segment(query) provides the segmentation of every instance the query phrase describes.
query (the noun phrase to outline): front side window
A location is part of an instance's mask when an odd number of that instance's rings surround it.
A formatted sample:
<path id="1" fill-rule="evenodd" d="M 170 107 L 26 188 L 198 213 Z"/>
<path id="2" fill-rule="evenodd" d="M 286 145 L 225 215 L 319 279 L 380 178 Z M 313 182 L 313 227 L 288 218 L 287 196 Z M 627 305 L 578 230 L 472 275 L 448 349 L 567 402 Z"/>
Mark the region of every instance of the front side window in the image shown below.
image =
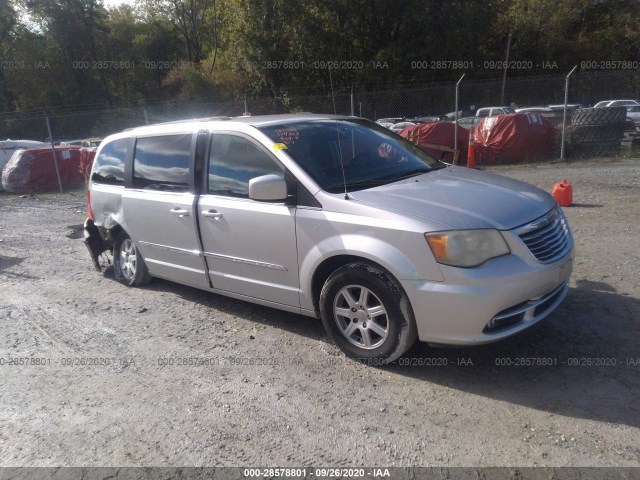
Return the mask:
<path id="1" fill-rule="evenodd" d="M 134 160 L 133 179 L 134 188 L 168 191 L 184 192 L 189 190 L 190 180 L 189 166 L 191 153 L 192 134 L 177 134 L 171 135 L 137 138 Z"/>
<path id="2" fill-rule="evenodd" d="M 362 119 L 344 119 L 330 120 L 306 120 L 260 127 L 261 131 L 271 139 L 310 175 L 322 189 L 332 193 L 337 193 L 346 190 L 355 190 L 377 186 L 428 172 L 444 165 L 410 142 L 378 125 Z"/>
<path id="3" fill-rule="evenodd" d="M 269 155 L 252 142 L 242 137 L 228 134 L 213 134 L 211 152 L 209 161 L 208 182 L 208 192 L 213 194 L 241 198 L 248 198 L 248 182 L 253 178 L 269 174 L 282 175 L 282 170 Z"/>
<path id="4" fill-rule="evenodd" d="M 104 184 L 117 185 L 124 185 L 124 166 L 129 138 L 123 138 L 109 142 L 101 151 L 94 161 L 93 172 L 91 178 L 92 182 Z"/>

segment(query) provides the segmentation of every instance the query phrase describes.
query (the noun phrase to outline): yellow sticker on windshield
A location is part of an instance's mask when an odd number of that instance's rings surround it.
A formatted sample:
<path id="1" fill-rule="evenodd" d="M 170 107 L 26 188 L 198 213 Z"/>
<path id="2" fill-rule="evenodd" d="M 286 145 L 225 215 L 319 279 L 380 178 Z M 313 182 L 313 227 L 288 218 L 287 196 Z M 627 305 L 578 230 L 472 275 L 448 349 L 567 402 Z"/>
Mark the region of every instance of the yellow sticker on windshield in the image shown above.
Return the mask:
<path id="1" fill-rule="evenodd" d="M 277 143 L 273 145 L 273 149 L 276 151 L 281 151 L 279 150 L 287 149 L 287 145 L 283 143 Z"/>

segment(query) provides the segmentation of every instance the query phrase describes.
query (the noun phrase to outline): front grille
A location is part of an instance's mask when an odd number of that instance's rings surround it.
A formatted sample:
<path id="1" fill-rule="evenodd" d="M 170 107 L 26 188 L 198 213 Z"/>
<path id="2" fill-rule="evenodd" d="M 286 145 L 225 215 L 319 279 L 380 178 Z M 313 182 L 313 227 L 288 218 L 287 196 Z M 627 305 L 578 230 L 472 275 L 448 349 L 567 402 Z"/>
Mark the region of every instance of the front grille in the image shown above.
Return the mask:
<path id="1" fill-rule="evenodd" d="M 566 220 L 560 209 L 556 207 L 554 210 L 537 220 L 521 228 L 517 231 L 518 235 L 536 259 L 543 263 L 550 263 L 563 257 L 571 250 L 572 240 L 570 231 Z"/>

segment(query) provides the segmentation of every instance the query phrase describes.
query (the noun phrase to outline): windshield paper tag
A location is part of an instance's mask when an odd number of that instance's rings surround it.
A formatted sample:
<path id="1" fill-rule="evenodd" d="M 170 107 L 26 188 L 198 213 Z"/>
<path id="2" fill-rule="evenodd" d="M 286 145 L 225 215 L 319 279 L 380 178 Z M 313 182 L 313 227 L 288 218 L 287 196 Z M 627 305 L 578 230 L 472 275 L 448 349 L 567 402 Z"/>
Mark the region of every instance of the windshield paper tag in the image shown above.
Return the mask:
<path id="1" fill-rule="evenodd" d="M 292 145 L 297 141 L 299 137 L 299 133 L 296 129 L 292 127 L 284 128 L 275 130 L 276 134 L 282 142 L 286 145 Z"/>

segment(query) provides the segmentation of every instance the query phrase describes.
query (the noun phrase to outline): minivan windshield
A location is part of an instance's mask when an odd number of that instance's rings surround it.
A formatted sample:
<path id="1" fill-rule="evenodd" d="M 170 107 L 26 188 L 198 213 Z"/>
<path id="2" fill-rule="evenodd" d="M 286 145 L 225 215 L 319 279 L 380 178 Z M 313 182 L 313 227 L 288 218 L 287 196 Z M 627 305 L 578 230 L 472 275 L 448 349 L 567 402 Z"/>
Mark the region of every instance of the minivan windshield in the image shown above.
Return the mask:
<path id="1" fill-rule="evenodd" d="M 446 166 L 413 144 L 383 127 L 366 119 L 337 119 L 303 120 L 257 127 L 282 149 L 311 176 L 322 189 L 332 193 L 357 190 L 373 187 L 418 175 Z"/>

